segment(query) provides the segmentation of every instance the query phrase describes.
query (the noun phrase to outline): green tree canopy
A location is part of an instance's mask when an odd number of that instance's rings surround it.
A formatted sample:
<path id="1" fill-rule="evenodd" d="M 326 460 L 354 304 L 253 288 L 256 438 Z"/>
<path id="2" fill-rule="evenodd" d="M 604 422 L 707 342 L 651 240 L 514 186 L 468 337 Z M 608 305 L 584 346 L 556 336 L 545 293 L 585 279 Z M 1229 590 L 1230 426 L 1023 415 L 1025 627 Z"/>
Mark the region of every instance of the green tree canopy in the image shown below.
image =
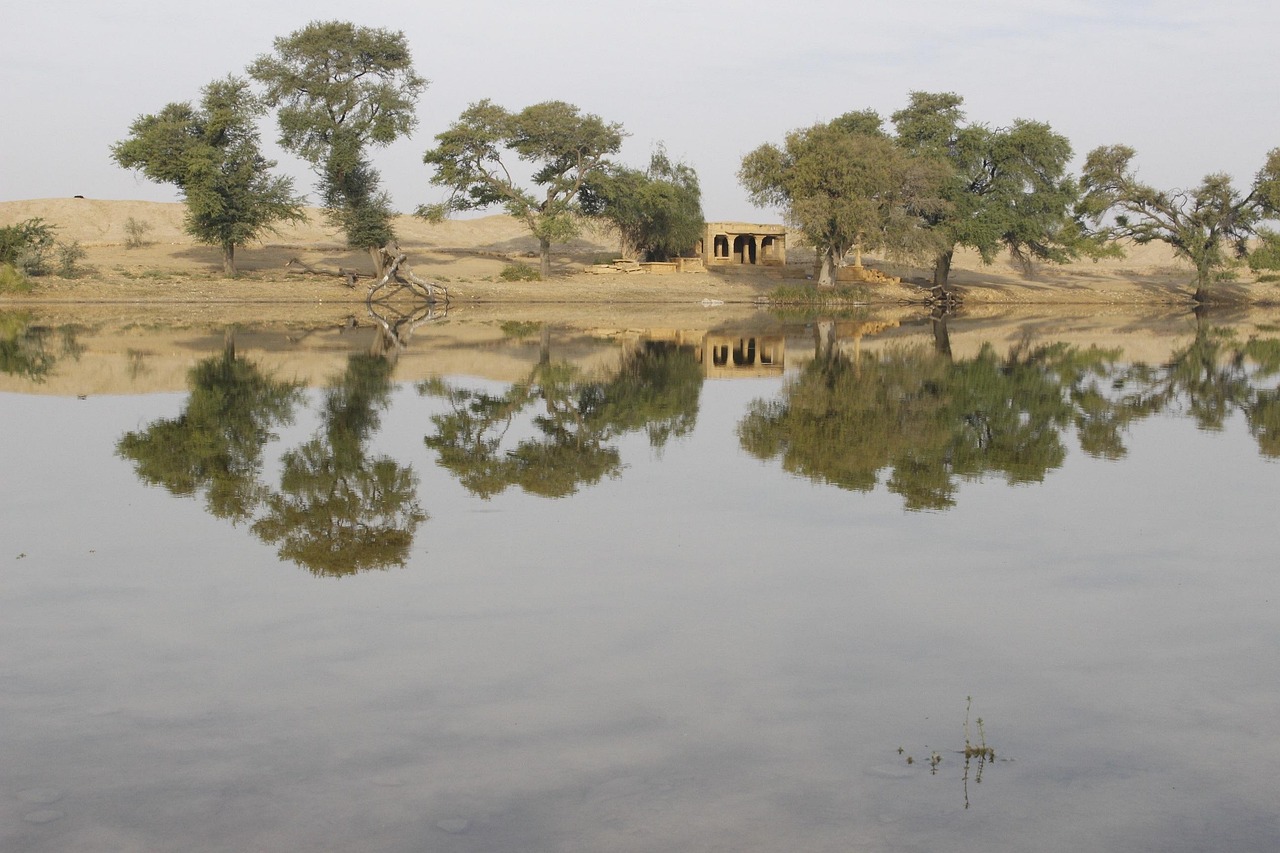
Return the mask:
<path id="1" fill-rule="evenodd" d="M 662 146 L 652 154 L 647 171 L 612 165 L 587 182 L 581 191 L 584 212 L 608 223 L 619 236 L 623 257 L 638 257 L 653 261 L 663 261 L 690 252 L 703 234 L 704 222 L 698 178 L 692 167 L 670 159 Z"/>
<path id="2" fill-rule="evenodd" d="M 1018 119 L 1007 129 L 964 123 L 963 98 L 953 93 L 911 92 L 908 105 L 892 115 L 898 147 L 914 156 L 944 163 L 950 172 L 942 193 L 948 204 L 935 207 L 926 214 L 926 221 L 936 240 L 933 282 L 939 289 L 947 286 L 954 251 L 961 245 L 976 249 L 987 264 L 1004 248 L 1028 268 L 1033 260 L 1062 263 L 1085 254 L 1095 256 L 1106 251 L 1103 239 L 1089 233 L 1075 213 L 1081 187 L 1065 170 L 1073 154 L 1069 141 L 1045 123 Z"/>
<path id="3" fill-rule="evenodd" d="M 933 238 L 922 227 L 925 216 L 941 217 L 947 205 L 939 193 L 946 171 L 934 160 L 908 157 L 883 134 L 876 114 L 862 111 L 789 133 L 783 146 L 764 144 L 745 156 L 737 176 L 756 205 L 781 207 L 788 224 L 800 230 L 819 254 L 818 286 L 834 286 L 837 265 L 855 244 L 905 253 L 917 252 Z"/>
<path id="4" fill-rule="evenodd" d="M 1189 190 L 1161 191 L 1139 181 L 1132 162 L 1137 152 L 1128 146 L 1102 146 L 1089 152 L 1083 172 L 1084 209 L 1113 238 L 1128 238 L 1139 244 L 1161 241 L 1172 247 L 1176 255 L 1191 262 L 1195 270 L 1195 300 L 1205 301 L 1211 281 L 1233 256 L 1243 258 L 1250 254 L 1250 237 L 1269 236 L 1261 224 L 1280 215 L 1280 148 L 1272 149 L 1247 194 L 1233 188 L 1229 175 L 1218 173 L 1205 176 L 1198 186 Z M 1264 240 L 1264 252 L 1274 251 L 1274 240 Z"/>
<path id="5" fill-rule="evenodd" d="M 129 138 L 111 146 L 112 157 L 121 167 L 138 169 L 151 180 L 176 186 L 182 194 L 186 207 L 185 228 L 197 241 L 222 248 L 224 271 L 235 274 L 235 249 L 261 236 L 277 222 L 305 220 L 301 198 L 294 194 L 290 178 L 270 176 L 275 163 L 262 157 L 256 120 L 265 110 L 243 79 L 228 77 L 205 86 L 199 108 L 187 102 L 167 104 L 158 114 L 141 116 L 131 125 Z"/>
<path id="6" fill-rule="evenodd" d="M 608 163 L 606 158 L 620 149 L 623 136 L 622 127 L 559 100 L 539 103 L 513 113 L 487 100 L 472 104 L 448 130 L 436 136 L 437 146 L 424 154 L 424 162 L 436 168 L 431 183 L 451 190 L 447 202 L 419 207 L 418 214 L 436 220 L 452 212 L 483 209 L 500 204 L 508 214 L 522 221 L 540 245 L 542 278 L 550 277 L 550 246 L 576 236 L 582 211 L 580 192 L 587 181 L 601 174 Z M 530 187 L 523 186 L 513 172 L 517 160 L 527 163 L 533 170 Z"/>
<path id="7" fill-rule="evenodd" d="M 281 145 L 309 162 L 320 176 L 321 197 L 330 220 L 343 230 L 351 247 L 369 251 L 377 269 L 382 268 L 381 248 L 393 238 L 390 198 L 381 188 L 380 176 L 366 156 L 368 146 L 384 146 L 410 133 L 416 125 L 415 102 L 429 82 L 415 73 L 404 33 L 360 26 L 340 21 L 318 21 L 274 42 L 275 53 L 258 57 L 249 68 L 250 75 L 266 87 L 266 103 L 277 108 Z"/>

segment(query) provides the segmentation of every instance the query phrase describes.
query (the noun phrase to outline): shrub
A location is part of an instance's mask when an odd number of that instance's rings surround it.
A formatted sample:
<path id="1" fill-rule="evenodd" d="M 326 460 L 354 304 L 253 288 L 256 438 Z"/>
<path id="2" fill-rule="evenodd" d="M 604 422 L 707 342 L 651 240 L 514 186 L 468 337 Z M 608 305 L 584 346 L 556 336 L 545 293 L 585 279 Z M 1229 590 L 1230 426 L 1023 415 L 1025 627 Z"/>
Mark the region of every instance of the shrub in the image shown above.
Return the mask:
<path id="1" fill-rule="evenodd" d="M 541 279 L 539 271 L 530 265 L 522 263 L 513 263 L 505 266 L 500 274 L 500 278 L 505 281 L 536 281 Z"/>
<path id="2" fill-rule="evenodd" d="M 148 221 L 135 219 L 134 217 L 128 217 L 124 225 L 126 237 L 125 245 L 126 249 L 142 248 L 150 244 L 144 235 L 153 228 Z"/>
<path id="3" fill-rule="evenodd" d="M 80 272 L 79 263 L 87 256 L 87 252 L 77 240 L 67 243 L 59 241 L 57 245 L 58 267 L 58 275 L 67 278 L 73 278 Z"/>
<path id="4" fill-rule="evenodd" d="M 48 257 L 54 245 L 54 226 L 44 222 L 42 218 L 33 218 L 17 224 L 0 228 L 0 264 L 9 264 L 25 275 L 40 275 L 47 272 Z"/>
<path id="5" fill-rule="evenodd" d="M 12 264 L 5 263 L 0 265 L 0 293 L 23 293 L 28 292 L 33 288 L 30 280 Z"/>

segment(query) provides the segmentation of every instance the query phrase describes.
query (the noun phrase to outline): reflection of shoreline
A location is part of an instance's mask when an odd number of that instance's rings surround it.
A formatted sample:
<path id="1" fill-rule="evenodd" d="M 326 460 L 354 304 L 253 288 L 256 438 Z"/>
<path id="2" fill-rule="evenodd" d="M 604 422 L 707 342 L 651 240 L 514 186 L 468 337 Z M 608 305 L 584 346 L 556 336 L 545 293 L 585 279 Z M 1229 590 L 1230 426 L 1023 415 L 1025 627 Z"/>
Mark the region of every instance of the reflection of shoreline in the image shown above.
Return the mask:
<path id="1" fill-rule="evenodd" d="M 801 324 L 787 324 L 761 311 L 749 314 L 690 311 L 687 325 L 641 324 L 648 317 L 627 315 L 585 318 L 569 323 L 554 321 L 556 357 L 590 373 L 616 366 L 620 346 L 642 340 L 675 340 L 724 350 L 707 358 L 706 377 L 779 375 L 778 364 L 794 368 L 813 357 L 813 334 Z M 137 394 L 185 391 L 189 368 L 201 358 L 221 349 L 226 325 L 212 321 L 206 324 L 116 326 L 100 329 L 77 325 L 78 359 L 60 359 L 40 382 L 0 372 L 0 391 L 58 396 Z M 1106 316 L 1057 312 L 1052 315 L 959 316 L 949 320 L 951 343 L 956 358 L 972 357 L 985 341 L 1003 350 L 1030 336 L 1034 340 L 1122 349 L 1125 359 L 1159 364 L 1195 336 L 1195 320 L 1189 315 L 1151 315 L 1120 312 Z M 412 382 L 439 375 L 469 376 L 503 382 L 519 381 L 538 360 L 538 340 L 510 336 L 503 331 L 504 320 L 520 320 L 519 309 L 451 312 L 445 323 L 427 323 L 398 356 L 396 375 L 398 382 Z M 236 332 L 237 349 L 272 374 L 312 387 L 322 387 L 329 377 L 344 369 L 349 354 L 368 351 L 377 334 L 366 318 L 356 314 L 357 327 L 345 330 L 339 319 L 323 324 L 241 325 Z M 886 346 L 933 339 L 929 320 L 916 308 L 883 314 L 878 312 L 859 324 L 836 323 L 837 346 L 852 353 L 855 347 L 875 351 Z M 1241 338 L 1280 327 L 1280 312 L 1231 319 Z M 854 324 L 863 332 L 858 336 L 849 330 Z"/>

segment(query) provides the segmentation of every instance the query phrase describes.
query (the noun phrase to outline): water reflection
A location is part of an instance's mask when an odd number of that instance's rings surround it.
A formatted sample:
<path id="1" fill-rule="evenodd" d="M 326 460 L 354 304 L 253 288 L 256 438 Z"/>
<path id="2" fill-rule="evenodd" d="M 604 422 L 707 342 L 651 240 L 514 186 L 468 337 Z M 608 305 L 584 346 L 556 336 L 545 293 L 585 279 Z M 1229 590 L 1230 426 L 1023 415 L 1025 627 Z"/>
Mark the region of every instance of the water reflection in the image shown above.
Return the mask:
<path id="1" fill-rule="evenodd" d="M 989 343 L 967 358 L 953 355 L 947 317 L 933 317 L 929 343 L 876 343 L 873 337 L 840 338 L 834 321 L 813 323 L 813 356 L 785 380 L 776 398 L 754 400 L 736 424 L 739 446 L 757 459 L 777 459 L 787 472 L 845 490 L 869 492 L 882 483 L 911 510 L 942 510 L 956 505 L 959 483 L 995 475 L 1011 485 L 1037 483 L 1064 464 L 1072 439 L 1086 455 L 1113 460 L 1126 456 L 1125 434 L 1134 423 L 1158 413 L 1183 414 L 1205 430 L 1219 430 L 1232 414 L 1241 414 L 1263 455 L 1280 458 L 1280 341 L 1238 335 L 1201 321 L 1191 340 L 1158 366 L 1125 360 L 1122 350 L 1022 340 L 1002 353 Z M 308 442 L 283 451 L 278 486 L 263 479 L 263 450 L 278 428 L 292 422 L 303 392 L 298 384 L 275 379 L 238 353 L 230 336 L 222 353 L 199 362 L 187 377 L 191 393 L 180 414 L 119 438 L 116 453 L 134 464 L 138 478 L 181 496 L 202 495 L 209 513 L 249 528 L 283 557 L 324 576 L 404 565 L 425 512 L 418 501 L 418 476 L 409 462 L 368 451 L 391 399 L 393 369 L 414 330 L 437 315 L 426 313 L 374 317 L 377 334 L 368 351 L 347 355 L 345 369 L 328 381 L 319 406 L 320 424 Z M 440 376 L 417 382 L 418 395 L 440 401 L 423 441 L 441 467 L 473 495 L 487 499 L 514 487 L 530 495 L 559 498 L 622 473 L 625 467 L 619 442 L 624 435 L 643 432 L 655 450 L 695 430 L 704 379 L 737 340 L 746 374 L 758 378 L 778 369 L 786 346 L 783 335 L 677 334 L 673 340 L 644 337 L 621 343 L 611 368 L 589 367 L 558 356 L 547 324 L 516 324 L 507 333 L 518 339 L 536 335 L 538 356 L 523 378 L 498 391 Z M 26 364 L 40 366 L 45 336 L 26 329 L 8 339 L 25 342 Z"/>
<path id="2" fill-rule="evenodd" d="M 623 466 L 615 440 L 624 433 L 645 430 L 652 447 L 661 448 L 673 437 L 687 435 L 695 426 L 703 374 L 694 347 L 647 340 L 625 350 L 616 374 L 605 378 L 594 376 L 567 362 L 552 360 L 549 327 L 542 328 L 539 360 L 524 380 L 499 393 L 464 387 L 437 377 L 418 384 L 418 393 L 446 400 L 450 411 L 431 417 L 435 432 L 424 437 L 425 446 L 437 452 L 438 463 L 473 494 L 487 499 L 515 485 L 530 494 L 561 498 L 604 478 L 618 476 Z M 507 442 L 508 435 L 522 436 Z"/>
<path id="3" fill-rule="evenodd" d="M 1252 339 L 1241 345 L 1231 331 L 1199 324 L 1193 341 L 1160 366 L 1123 362 L 1121 350 L 1021 342 L 1002 356 L 988 343 L 973 358 L 953 358 L 945 318 L 933 318 L 934 345 L 890 345 L 876 352 L 844 351 L 836 338 L 834 323 L 815 323 L 815 357 L 787 382 L 777 399 L 755 400 L 737 428 L 741 447 L 759 459 L 779 459 L 785 471 L 851 491 L 872 491 L 887 471 L 886 487 L 914 510 L 954 507 L 958 482 L 996 474 L 1012 485 L 1039 482 L 1066 459 L 1065 431 L 1072 425 L 1083 452 L 1114 460 L 1125 455 L 1124 430 L 1135 421 L 1163 411 L 1184 413 L 1204 429 L 1220 430 L 1230 413 L 1243 412 L 1263 454 L 1274 457 L 1280 449 L 1280 390 L 1258 386 L 1280 370 L 1280 341 Z"/>
<path id="4" fill-rule="evenodd" d="M 245 358 L 237 356 L 233 340 L 229 335 L 222 354 L 199 361 L 189 373 L 190 394 L 178 418 L 157 420 L 143 430 L 124 434 L 116 444 L 117 455 L 134 463 L 135 471 L 140 480 L 180 496 L 203 494 L 210 514 L 237 523 L 251 519 L 267 493 L 261 479 L 263 447 L 275 436 L 272 429 L 291 423 L 302 392 L 297 384 L 273 380 Z"/>
<path id="5" fill-rule="evenodd" d="M 69 357 L 77 361 L 83 350 L 77 340 L 75 328 L 62 326 L 55 350 L 54 329 L 34 324 L 28 315 L 15 312 L 0 312 L 0 372 L 41 383 L 61 357 Z"/>
<path id="6" fill-rule="evenodd" d="M 251 521 L 251 529 L 262 541 L 278 546 L 278 555 L 321 575 L 338 575 L 404 564 L 418 525 L 426 518 L 416 499 L 417 478 L 412 469 L 386 456 L 368 458 L 367 443 L 380 424 L 379 412 L 389 405 L 392 364 L 382 355 L 352 354 L 346 371 L 332 382 L 323 399 L 320 429 L 310 441 L 283 454 L 279 490 L 263 482 L 263 449 L 276 435 L 272 429 L 291 423 L 303 392 L 299 384 L 272 379 L 245 357 L 237 355 L 232 334 L 228 333 L 222 354 L 199 361 L 189 374 L 190 395 L 178 418 L 157 420 L 142 431 L 127 433 L 117 441 L 117 455 L 134 463 L 137 477 L 181 497 L 203 493 L 209 513 L 235 523 Z"/>
<path id="7" fill-rule="evenodd" d="M 380 424 L 379 413 L 389 405 L 392 366 L 386 357 L 370 354 L 351 354 L 347 369 L 325 392 L 321 427 L 308 443 L 283 455 L 280 489 L 266 494 L 262 502 L 263 515 L 251 525 L 253 532 L 266 542 L 278 546 L 278 554 L 318 574 L 338 576 L 374 568 L 405 565 L 418 525 L 427 518 L 416 498 L 418 480 L 411 467 L 386 456 L 368 457 L 368 441 Z"/>

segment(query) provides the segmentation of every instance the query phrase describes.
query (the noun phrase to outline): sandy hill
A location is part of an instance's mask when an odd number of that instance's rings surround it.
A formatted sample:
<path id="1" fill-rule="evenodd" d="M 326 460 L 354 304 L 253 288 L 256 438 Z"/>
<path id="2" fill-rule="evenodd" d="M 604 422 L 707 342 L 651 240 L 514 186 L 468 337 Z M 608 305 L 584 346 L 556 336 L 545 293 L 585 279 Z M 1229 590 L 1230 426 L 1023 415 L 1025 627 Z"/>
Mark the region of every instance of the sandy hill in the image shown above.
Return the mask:
<path id="1" fill-rule="evenodd" d="M 125 244 L 127 236 L 125 225 L 130 219 L 147 225 L 146 239 L 157 244 L 176 245 L 196 245 L 183 228 L 184 205 L 177 203 L 71 198 L 0 202 L 0 225 L 7 225 L 38 217 L 55 226 L 59 239 L 69 242 L 74 240 L 89 248 Z M 466 219 L 452 219 L 435 225 L 413 216 L 399 215 L 394 225 L 402 246 L 409 248 L 452 248 L 502 252 L 524 252 L 536 250 L 537 244 L 518 220 L 502 214 Z M 274 233 L 267 234 L 261 243 L 266 246 L 342 249 L 346 245 L 341 233 L 326 221 L 320 208 L 307 208 L 308 222 L 283 225 Z M 582 236 L 563 248 L 569 251 L 607 251 L 616 248 L 616 241 L 598 229 L 587 229 Z"/>

